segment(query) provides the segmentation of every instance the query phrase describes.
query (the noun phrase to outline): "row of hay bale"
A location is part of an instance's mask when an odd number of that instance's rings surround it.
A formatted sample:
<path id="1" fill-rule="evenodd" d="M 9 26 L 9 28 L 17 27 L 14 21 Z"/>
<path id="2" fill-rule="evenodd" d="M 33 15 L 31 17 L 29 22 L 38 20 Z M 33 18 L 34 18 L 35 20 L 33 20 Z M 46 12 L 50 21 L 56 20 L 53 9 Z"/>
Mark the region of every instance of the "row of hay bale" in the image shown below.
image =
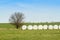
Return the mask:
<path id="1" fill-rule="evenodd" d="M 32 25 L 34 26 L 30 25 L 26 26 L 27 25 L 23 25 L 22 28 L 22 30 L 27 30 L 25 29 L 32 30 L 36 30 L 40 29 L 38 30 L 47 29 L 60 29 L 60 25 L 40 25 L 36 26 L 38 25 Z"/>

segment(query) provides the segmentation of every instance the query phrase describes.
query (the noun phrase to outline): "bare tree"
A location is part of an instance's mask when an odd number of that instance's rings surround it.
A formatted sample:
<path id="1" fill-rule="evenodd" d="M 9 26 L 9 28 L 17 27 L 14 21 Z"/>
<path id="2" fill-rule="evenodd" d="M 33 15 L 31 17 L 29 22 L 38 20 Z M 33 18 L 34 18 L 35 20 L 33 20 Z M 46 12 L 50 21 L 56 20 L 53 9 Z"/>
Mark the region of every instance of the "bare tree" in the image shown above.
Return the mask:
<path id="1" fill-rule="evenodd" d="M 15 25 L 17 29 L 21 26 L 21 22 L 22 23 L 24 18 L 24 14 L 23 14 L 19 12 L 16 12 L 12 15 L 11 16 L 9 20 L 11 24 Z"/>

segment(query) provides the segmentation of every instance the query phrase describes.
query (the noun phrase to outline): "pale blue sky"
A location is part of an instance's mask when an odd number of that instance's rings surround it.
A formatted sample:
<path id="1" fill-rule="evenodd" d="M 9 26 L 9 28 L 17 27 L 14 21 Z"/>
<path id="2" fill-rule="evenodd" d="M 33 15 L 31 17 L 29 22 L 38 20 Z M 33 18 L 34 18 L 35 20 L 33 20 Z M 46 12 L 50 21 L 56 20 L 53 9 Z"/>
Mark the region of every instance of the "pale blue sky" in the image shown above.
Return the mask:
<path id="1" fill-rule="evenodd" d="M 50 22 L 55 21 L 53 22 L 58 21 L 60 21 L 60 0 L 0 0 L 0 23 L 4 22 L 2 23 L 7 22 L 9 22 L 9 18 L 11 15 L 12 14 L 15 12 L 20 12 L 24 13 L 25 17 L 24 21 L 27 22 Z"/>

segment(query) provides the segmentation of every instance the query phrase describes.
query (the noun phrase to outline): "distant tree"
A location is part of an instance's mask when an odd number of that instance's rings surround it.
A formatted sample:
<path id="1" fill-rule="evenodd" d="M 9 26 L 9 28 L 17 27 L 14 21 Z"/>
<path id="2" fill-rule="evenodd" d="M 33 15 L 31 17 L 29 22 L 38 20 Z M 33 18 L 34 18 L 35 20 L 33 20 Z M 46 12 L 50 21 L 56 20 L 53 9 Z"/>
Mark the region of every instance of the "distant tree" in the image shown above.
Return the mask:
<path id="1" fill-rule="evenodd" d="M 9 20 L 10 22 L 10 24 L 15 25 L 17 29 L 21 26 L 21 22 L 22 23 L 24 18 L 24 14 L 19 12 L 14 12 L 16 13 L 12 14 Z"/>

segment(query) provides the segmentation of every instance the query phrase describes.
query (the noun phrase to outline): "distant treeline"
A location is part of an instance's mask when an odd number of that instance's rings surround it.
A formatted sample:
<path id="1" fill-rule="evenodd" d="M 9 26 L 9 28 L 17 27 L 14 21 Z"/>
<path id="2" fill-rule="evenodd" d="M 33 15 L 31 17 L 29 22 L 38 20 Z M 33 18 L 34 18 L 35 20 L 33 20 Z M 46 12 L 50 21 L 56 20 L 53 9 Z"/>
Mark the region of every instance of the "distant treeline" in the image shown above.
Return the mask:
<path id="1" fill-rule="evenodd" d="M 60 25 L 60 22 L 41 22 L 39 23 L 21 23 L 21 25 Z M 11 25 L 8 23 L 0 23 L 0 27 L 2 25 Z"/>
<path id="2" fill-rule="evenodd" d="M 40 23 L 23 23 L 23 25 L 60 25 L 60 22 L 42 22 Z"/>

